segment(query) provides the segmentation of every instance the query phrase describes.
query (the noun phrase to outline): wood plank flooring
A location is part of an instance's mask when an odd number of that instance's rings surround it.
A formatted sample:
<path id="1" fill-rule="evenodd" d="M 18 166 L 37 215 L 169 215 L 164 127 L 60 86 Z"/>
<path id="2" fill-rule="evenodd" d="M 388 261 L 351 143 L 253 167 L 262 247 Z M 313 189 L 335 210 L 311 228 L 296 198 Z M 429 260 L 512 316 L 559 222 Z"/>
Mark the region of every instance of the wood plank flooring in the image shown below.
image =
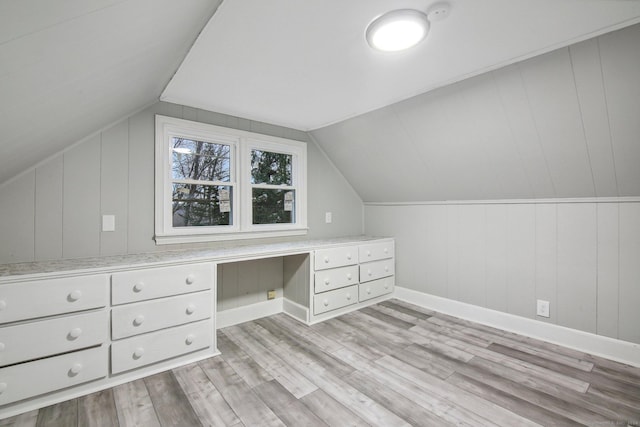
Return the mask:
<path id="1" fill-rule="evenodd" d="M 640 368 L 631 367 L 562 347 L 433 312 L 396 300 L 391 300 L 308 327 L 282 314 L 218 330 L 218 345 L 222 355 L 100 392 L 0 421 L 0 426 L 146 426 L 404 426 L 408 425 L 425 426 L 640 426 Z"/>

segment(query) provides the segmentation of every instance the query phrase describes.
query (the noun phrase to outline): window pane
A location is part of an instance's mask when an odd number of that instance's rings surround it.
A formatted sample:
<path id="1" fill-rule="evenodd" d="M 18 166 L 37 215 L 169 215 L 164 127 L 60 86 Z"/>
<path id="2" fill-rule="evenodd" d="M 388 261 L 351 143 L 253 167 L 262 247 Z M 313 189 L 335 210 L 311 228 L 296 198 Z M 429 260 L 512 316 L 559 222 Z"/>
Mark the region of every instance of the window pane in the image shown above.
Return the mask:
<path id="1" fill-rule="evenodd" d="M 268 224 L 291 223 L 295 223 L 295 191 L 282 189 L 271 189 L 253 188 L 252 193 L 253 219 L 253 224 Z"/>
<path id="2" fill-rule="evenodd" d="M 277 153 L 259 150 L 252 150 L 251 155 L 251 184 L 292 185 L 292 155 L 288 154 Z"/>
<path id="3" fill-rule="evenodd" d="M 228 186 L 215 186 L 184 184 L 173 183 L 173 227 L 207 226 L 228 225 L 232 225 L 232 215 L 231 211 L 232 201 L 232 187 Z"/>
<path id="4" fill-rule="evenodd" d="M 213 181 L 230 181 L 230 159 L 231 147 L 228 145 L 198 141 L 174 137 L 172 140 L 172 167 L 173 179 L 187 179 Z"/>

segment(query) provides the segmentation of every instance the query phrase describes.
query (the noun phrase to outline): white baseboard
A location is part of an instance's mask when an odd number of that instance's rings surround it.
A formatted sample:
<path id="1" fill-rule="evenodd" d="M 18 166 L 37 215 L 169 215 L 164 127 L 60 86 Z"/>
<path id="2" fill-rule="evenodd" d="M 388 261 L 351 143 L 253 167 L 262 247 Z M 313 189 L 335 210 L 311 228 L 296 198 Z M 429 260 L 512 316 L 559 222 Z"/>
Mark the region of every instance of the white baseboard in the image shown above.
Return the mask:
<path id="1" fill-rule="evenodd" d="M 292 317 L 305 323 L 307 323 L 309 319 L 309 310 L 308 308 L 288 299 L 284 298 L 283 305 L 283 312 L 288 315 Z"/>
<path id="2" fill-rule="evenodd" d="M 283 298 L 276 298 L 276 299 L 265 301 L 227 310 L 218 311 L 216 315 L 216 328 L 218 329 L 269 316 L 283 312 Z"/>
<path id="3" fill-rule="evenodd" d="M 482 324 L 560 345 L 598 356 L 634 366 L 640 367 L 640 344 L 632 343 L 569 328 L 522 317 L 444 298 L 401 287 L 396 286 L 395 293 L 395 298 L 432 310 Z"/>

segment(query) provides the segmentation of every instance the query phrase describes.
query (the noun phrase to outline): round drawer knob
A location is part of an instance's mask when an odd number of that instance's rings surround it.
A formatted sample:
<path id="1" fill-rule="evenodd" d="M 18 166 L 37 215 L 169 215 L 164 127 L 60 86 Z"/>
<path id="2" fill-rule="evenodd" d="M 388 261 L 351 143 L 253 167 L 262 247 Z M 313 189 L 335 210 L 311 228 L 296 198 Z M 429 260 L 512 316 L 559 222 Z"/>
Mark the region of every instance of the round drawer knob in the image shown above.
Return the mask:
<path id="1" fill-rule="evenodd" d="M 194 313 L 196 309 L 195 305 L 191 304 L 187 306 L 186 311 L 187 314 L 190 315 Z"/>
<path id="2" fill-rule="evenodd" d="M 371 294 L 371 288 L 367 288 L 367 294 Z"/>
<path id="3" fill-rule="evenodd" d="M 351 300 L 351 294 L 349 293 L 346 294 L 346 299 L 349 300 Z"/>
<path id="4" fill-rule="evenodd" d="M 384 249 L 384 253 L 387 254 L 388 252 L 388 248 L 385 247 Z"/>
<path id="5" fill-rule="evenodd" d="M 68 337 L 73 340 L 77 339 L 82 333 L 82 329 L 78 327 L 71 329 L 68 334 Z"/>
<path id="6" fill-rule="evenodd" d="M 8 387 L 6 383 L 2 382 L 0 384 L 0 393 L 2 393 L 7 390 L 7 386 Z"/>
<path id="7" fill-rule="evenodd" d="M 4 310 L 7 306 L 6 301 L 2 300 L 0 300 L 0 311 Z"/>
<path id="8" fill-rule="evenodd" d="M 187 345 L 191 345 L 195 340 L 195 336 L 191 334 L 189 336 L 188 334 L 186 338 L 185 339 L 185 344 Z"/>
<path id="9" fill-rule="evenodd" d="M 346 277 L 349 281 L 350 280 L 352 279 L 352 274 L 350 273 L 348 273 Z"/>
<path id="10" fill-rule="evenodd" d="M 389 289 L 389 284 L 385 283 L 384 287 L 385 289 Z"/>
<path id="11" fill-rule="evenodd" d="M 384 267 L 385 272 L 388 272 L 389 271 L 389 267 L 387 266 Z"/>
<path id="12" fill-rule="evenodd" d="M 145 352 L 144 348 L 140 347 L 134 350 L 133 357 L 135 359 L 139 359 L 143 356 Z"/>
<path id="13" fill-rule="evenodd" d="M 0 351 L 4 351 L 6 347 L 4 343 L 0 342 Z"/>
<path id="14" fill-rule="evenodd" d="M 330 280 L 329 278 L 325 278 L 324 281 L 325 285 L 329 285 L 330 284 Z"/>
<path id="15" fill-rule="evenodd" d="M 68 300 L 72 302 L 76 301 L 80 299 L 82 295 L 82 292 L 79 290 L 75 290 L 68 294 Z"/>
<path id="16" fill-rule="evenodd" d="M 79 363 L 75 363 L 70 369 L 69 372 L 71 376 L 75 376 L 79 374 L 82 370 L 83 369 L 83 365 Z"/>
<path id="17" fill-rule="evenodd" d="M 139 315 L 135 317 L 133 321 L 134 326 L 139 326 L 143 323 L 145 319 L 144 315 Z"/>
<path id="18" fill-rule="evenodd" d="M 326 299 L 324 301 L 323 299 L 323 304 L 326 308 L 329 304 L 329 301 Z"/>
<path id="19" fill-rule="evenodd" d="M 369 269 L 367 272 L 367 273 L 370 277 L 372 275 L 372 271 Z"/>
<path id="20" fill-rule="evenodd" d="M 369 251 L 371 250 L 367 251 L 367 256 L 370 257 L 371 257 L 371 251 Z"/>
<path id="21" fill-rule="evenodd" d="M 352 256 L 349 252 L 346 256 L 347 260 L 351 260 L 352 258 Z"/>
<path id="22" fill-rule="evenodd" d="M 143 290 L 145 286 L 144 282 L 137 282 L 133 287 L 133 291 L 137 293 L 142 291 Z"/>
<path id="23" fill-rule="evenodd" d="M 327 264 L 331 261 L 330 260 L 328 256 L 325 256 L 324 259 L 324 263 L 328 263 Z"/>
<path id="24" fill-rule="evenodd" d="M 185 280 L 186 284 L 190 285 L 194 283 L 196 279 L 195 275 L 191 274 L 189 274 L 186 278 Z"/>

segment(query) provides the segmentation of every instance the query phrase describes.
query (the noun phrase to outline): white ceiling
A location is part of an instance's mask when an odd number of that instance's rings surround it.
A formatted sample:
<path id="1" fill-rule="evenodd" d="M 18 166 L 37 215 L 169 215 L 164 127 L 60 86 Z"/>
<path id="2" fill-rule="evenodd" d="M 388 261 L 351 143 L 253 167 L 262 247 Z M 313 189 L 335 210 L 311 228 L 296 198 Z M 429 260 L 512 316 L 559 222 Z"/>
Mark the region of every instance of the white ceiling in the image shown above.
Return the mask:
<path id="1" fill-rule="evenodd" d="M 204 29 L 179 69 L 162 94 L 162 100 L 304 130 L 312 130 L 389 105 L 435 88 L 629 25 L 640 21 L 640 0 L 452 0 L 451 14 L 446 20 L 433 23 L 427 41 L 406 52 L 387 54 L 371 51 L 364 38 L 365 27 L 373 18 L 391 9 L 408 8 L 427 10 L 436 0 L 404 0 L 391 2 L 384 0 L 273 0 L 225 1 Z"/>
<path id="2" fill-rule="evenodd" d="M 108 125 L 155 101 L 177 68 L 201 30 L 213 14 L 221 0 L 24 0 L 18 1 L 0 0 L 0 140 L 0 184 L 29 167 Z"/>

